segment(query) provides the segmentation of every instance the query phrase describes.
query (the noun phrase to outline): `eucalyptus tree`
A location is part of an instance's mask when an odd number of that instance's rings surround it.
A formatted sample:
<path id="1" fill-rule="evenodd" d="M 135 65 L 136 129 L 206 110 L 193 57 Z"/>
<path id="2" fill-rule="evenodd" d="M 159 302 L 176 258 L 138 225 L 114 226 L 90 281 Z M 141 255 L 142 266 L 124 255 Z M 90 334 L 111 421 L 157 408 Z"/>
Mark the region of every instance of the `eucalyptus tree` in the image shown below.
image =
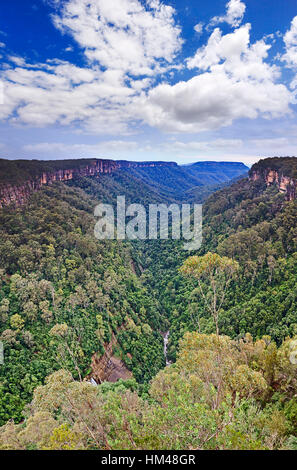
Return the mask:
<path id="1" fill-rule="evenodd" d="M 223 306 L 228 288 L 231 282 L 239 268 L 238 262 L 227 257 L 222 257 L 215 253 L 209 252 L 203 256 L 194 256 L 190 257 L 185 261 L 180 269 L 181 273 L 186 276 L 197 280 L 200 293 L 206 308 L 212 316 L 216 327 L 216 332 L 219 336 L 219 314 Z"/>

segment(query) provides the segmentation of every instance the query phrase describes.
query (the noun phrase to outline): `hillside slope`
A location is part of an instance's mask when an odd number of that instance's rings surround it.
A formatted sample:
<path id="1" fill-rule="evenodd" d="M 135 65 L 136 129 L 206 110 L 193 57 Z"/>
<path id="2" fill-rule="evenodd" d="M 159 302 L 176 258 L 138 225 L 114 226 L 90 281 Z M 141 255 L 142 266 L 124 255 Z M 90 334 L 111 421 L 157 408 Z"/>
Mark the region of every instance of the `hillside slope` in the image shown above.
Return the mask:
<path id="1" fill-rule="evenodd" d="M 106 175 L 115 175 L 121 184 L 125 178 L 128 188 L 132 185 L 128 182 L 132 179 L 139 188 L 143 185 L 152 193 L 159 194 L 170 201 L 175 200 L 185 200 L 189 197 L 185 193 L 195 188 L 218 185 L 238 176 L 238 172 L 244 173 L 248 170 L 243 164 L 233 163 L 227 164 L 218 162 L 210 164 L 210 169 L 203 167 L 203 171 L 198 170 L 199 164 L 192 172 L 191 167 L 182 167 L 173 162 L 140 162 L 118 161 L 98 159 L 85 159 L 54 161 L 21 160 L 11 161 L 0 159 L 0 207 L 12 204 L 21 205 L 25 203 L 32 193 L 40 190 L 43 186 L 59 181 L 67 182 L 87 177 L 99 179 Z M 215 188 L 201 190 L 200 200 L 201 199 Z M 137 190 L 133 195 L 138 197 Z M 122 193 L 127 189 L 123 186 Z"/>
<path id="2" fill-rule="evenodd" d="M 128 367 L 139 382 L 147 382 L 164 364 L 162 330 L 162 320 L 158 302 L 146 288 L 136 274 L 129 243 L 119 243 L 115 241 L 97 241 L 93 234 L 95 219 L 92 212 L 98 199 L 93 198 L 77 187 L 69 187 L 60 182 L 44 188 L 32 195 L 27 205 L 15 209 L 11 206 L 2 209 L 0 216 L 0 340 L 4 342 L 5 363 L 0 368 L 0 422 L 4 424 L 9 419 L 21 420 L 23 406 L 30 400 L 35 387 L 43 382 L 48 374 L 63 367 L 71 371 L 76 379 L 92 374 L 92 358 L 95 353 L 100 357 L 107 349 L 113 337 L 117 338 L 109 352 L 108 364 L 114 355 L 113 363 L 119 363 L 118 358 Z M 102 380 L 109 371 L 101 370 Z M 123 369 L 123 378 L 127 375 Z"/>
<path id="3" fill-rule="evenodd" d="M 178 269 L 189 254 L 175 241 L 116 242 L 110 241 L 98 242 L 93 235 L 94 222 L 93 209 L 98 201 L 114 202 L 117 195 L 126 193 L 128 202 L 169 202 L 166 188 L 163 193 L 125 170 L 104 175 L 99 178 L 80 176 L 68 182 L 55 182 L 30 196 L 27 204 L 17 208 L 10 206 L 1 209 L 0 244 L 1 281 L 0 296 L 0 333 L 5 349 L 5 363 L 0 370 L 0 418 L 2 423 L 12 418 L 18 421 L 22 419 L 24 405 L 30 401 L 35 388 L 44 383 L 46 376 L 62 368 L 68 369 L 76 379 L 92 376 L 92 366 L 99 365 L 95 375 L 99 381 L 106 378 L 105 364 L 114 364 L 123 368 L 123 377 L 128 377 L 128 369 L 140 385 L 141 393 L 146 393 L 148 381 L 165 365 L 162 333 L 170 329 L 169 356 L 172 361 L 176 358 L 178 341 L 187 331 L 196 330 L 208 334 L 214 332 L 214 324 L 204 307 L 194 282 L 188 282 L 179 275 Z M 296 309 L 297 299 L 296 282 L 297 260 L 297 199 L 288 200 L 276 181 L 271 183 L 264 178 L 253 181 L 253 168 L 249 177 L 223 189 L 211 196 L 204 205 L 204 242 L 199 254 L 213 251 L 235 258 L 240 263 L 240 271 L 228 294 L 219 322 L 220 332 L 239 339 L 249 332 L 255 339 L 268 334 L 280 345 L 287 336 L 293 336 L 297 332 Z"/>
<path id="4" fill-rule="evenodd" d="M 280 188 L 278 181 L 269 181 L 265 177 L 254 180 L 253 176 L 255 169 L 260 170 L 258 165 L 251 169 L 250 176 L 212 194 L 205 203 L 203 210 L 203 244 L 198 254 L 202 255 L 210 251 L 236 259 L 240 265 L 240 270 L 227 295 L 224 307 L 219 320 L 220 331 L 237 339 L 249 331 L 255 339 L 268 334 L 279 344 L 288 336 L 294 336 L 297 331 L 297 199 L 288 200 L 287 191 Z M 143 266 L 151 273 L 148 277 L 152 287 L 158 294 L 162 311 L 166 314 L 170 332 L 169 350 L 170 358 L 174 360 L 179 338 L 189 329 L 198 330 L 204 333 L 214 332 L 213 320 L 206 311 L 196 283 L 187 281 L 178 274 L 178 269 L 190 254 L 183 250 L 181 244 L 173 241 L 162 243 L 150 242 L 138 252 Z M 293 179 L 289 184 L 290 188 L 297 181 Z M 280 158 L 273 162 L 276 167 L 278 161 L 283 164 Z M 296 165 L 296 161 L 292 160 L 291 165 Z"/>

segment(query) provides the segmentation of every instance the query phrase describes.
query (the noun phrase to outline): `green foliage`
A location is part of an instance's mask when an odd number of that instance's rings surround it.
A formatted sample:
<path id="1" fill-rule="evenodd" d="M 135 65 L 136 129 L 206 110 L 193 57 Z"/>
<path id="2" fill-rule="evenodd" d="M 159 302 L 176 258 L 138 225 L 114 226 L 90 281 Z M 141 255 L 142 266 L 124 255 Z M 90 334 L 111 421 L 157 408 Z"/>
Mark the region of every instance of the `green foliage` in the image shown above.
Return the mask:
<path id="1" fill-rule="evenodd" d="M 128 169 L 98 178 L 77 178 L 67 184 L 56 183 L 32 196 L 27 207 L 2 209 L 0 215 L 0 340 L 4 342 L 5 361 L 0 370 L 0 448 L 7 449 L 275 449 L 296 448 L 296 368 L 288 360 L 291 349 L 290 338 L 297 335 L 296 305 L 297 235 L 297 201 L 286 202 L 275 186 L 267 188 L 262 181 L 241 180 L 209 197 L 204 206 L 203 246 L 190 259 L 179 241 L 97 242 L 93 235 L 94 224 L 93 209 L 98 200 L 114 203 L 118 194 L 126 194 L 127 203 L 173 202 L 178 199 L 200 201 L 213 189 L 204 187 L 198 192 L 196 168 L 180 171 L 175 183 L 173 170 L 152 169 Z M 133 374 L 133 379 L 94 386 L 83 380 L 90 376 L 92 359 L 106 352 L 121 359 Z M 46 167 L 34 161 L 29 168 L 20 162 L 14 166 L 18 183 L 40 173 Z M 168 356 L 175 364 L 159 372 L 165 364 L 161 332 L 169 331 Z M 274 162 L 283 171 L 290 172 L 296 163 Z M 182 191 L 186 170 L 190 177 L 188 191 Z M 49 170 L 58 168 L 61 163 L 45 162 Z M 2 171 L 8 171 L 2 160 Z"/>
<path id="2" fill-rule="evenodd" d="M 203 206 L 203 245 L 195 256 L 202 257 L 209 252 L 232 259 L 239 264 L 236 274 L 230 281 L 218 319 L 219 332 L 234 338 L 241 337 L 249 331 L 255 339 L 268 333 L 279 345 L 289 336 L 295 336 L 297 329 L 296 312 L 297 300 L 296 281 L 297 259 L 297 199 L 286 203 L 284 195 L 279 193 L 276 187 L 266 188 L 262 181 L 253 182 L 242 180 L 211 195 Z M 189 255 L 182 248 L 181 243 L 173 241 L 160 242 L 151 241 L 141 245 L 134 245 L 135 256 L 144 270 L 143 275 L 146 283 L 160 302 L 163 314 L 167 319 L 167 331 L 170 325 L 170 338 L 168 348 L 169 359 L 175 360 L 178 342 L 185 332 L 198 329 L 202 333 L 212 333 L 215 329 L 211 313 L 205 305 L 198 280 L 193 277 L 183 278 L 179 270 Z M 206 292 L 210 283 L 206 276 L 201 281 L 202 287 Z"/>
<path id="3" fill-rule="evenodd" d="M 235 341 L 223 336 L 187 333 L 181 341 L 177 363 L 157 373 L 151 384 L 148 395 L 143 394 L 134 380 L 120 382 L 116 384 L 105 384 L 95 387 L 85 382 L 74 381 L 70 373 L 64 370 L 57 371 L 48 377 L 44 386 L 37 387 L 25 421 L 21 425 L 7 424 L 0 429 L 0 448 L 66 450 L 78 449 L 131 450 L 169 449 L 230 450 L 267 450 L 295 448 L 296 440 L 292 432 L 292 423 L 295 415 L 293 402 L 282 394 L 278 400 L 274 399 L 276 390 L 291 390 L 287 396 L 297 394 L 296 370 L 289 360 L 287 343 L 278 349 L 265 338 L 254 342 L 248 334 L 243 340 Z M 275 377 L 271 382 L 271 369 Z"/>
<path id="4" fill-rule="evenodd" d="M 130 246 L 126 243 L 96 241 L 92 233 L 95 221 L 92 214 L 95 201 L 78 188 L 69 188 L 60 182 L 50 187 L 45 187 L 31 198 L 29 205 L 18 209 L 6 208 L 1 211 L 0 246 L 1 275 L 0 298 L 0 339 L 4 342 L 5 362 L 0 367 L 0 424 L 12 418 L 21 421 L 24 404 L 29 401 L 36 386 L 42 384 L 47 375 L 62 367 L 69 369 L 75 378 L 84 377 L 89 373 L 92 355 L 104 352 L 104 345 L 115 333 L 117 340 L 117 353 L 132 371 L 139 382 L 148 382 L 164 364 L 162 336 L 157 332 L 162 330 L 159 304 L 153 301 L 149 293 L 133 270 Z M 134 322 L 136 331 L 122 329 L 128 320 Z M 153 366 L 148 360 L 148 356 L 154 360 Z"/>
<path id="5" fill-rule="evenodd" d="M 218 325 L 220 312 L 224 304 L 226 293 L 232 278 L 239 269 L 239 264 L 235 261 L 229 258 L 219 256 L 218 254 L 210 252 L 201 257 L 193 256 L 186 260 L 180 270 L 185 276 L 189 276 L 197 279 L 199 287 L 204 303 L 205 307 L 211 314 L 215 323 L 217 335 L 219 333 L 219 329 Z M 206 281 L 207 284 L 204 288 L 203 281 Z"/>

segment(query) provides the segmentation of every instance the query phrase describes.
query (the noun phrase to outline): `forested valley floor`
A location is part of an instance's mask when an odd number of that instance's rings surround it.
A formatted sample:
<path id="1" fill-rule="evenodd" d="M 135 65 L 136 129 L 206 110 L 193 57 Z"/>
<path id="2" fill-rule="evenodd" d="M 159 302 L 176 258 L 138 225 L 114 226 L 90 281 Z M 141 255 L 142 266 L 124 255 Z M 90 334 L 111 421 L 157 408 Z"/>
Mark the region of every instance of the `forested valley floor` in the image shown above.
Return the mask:
<path id="1" fill-rule="evenodd" d="M 209 195 L 213 188 L 191 191 L 191 201 L 200 202 L 208 196 L 203 207 L 203 245 L 192 257 L 178 241 L 97 241 L 94 236 L 94 207 L 98 201 L 112 202 L 125 191 L 127 202 L 170 202 L 168 192 L 141 182 L 140 177 L 123 172 L 94 179 L 87 177 L 43 187 L 21 207 L 3 207 L 0 216 L 0 340 L 4 345 L 4 364 L 0 366 L 0 449 L 287 449 L 297 449 L 297 372 L 294 352 L 297 345 L 297 199 L 287 201 L 276 185 L 267 186 L 263 180 L 254 181 L 244 178 Z M 106 362 L 117 360 L 130 377 L 113 383 L 99 379 L 97 387 L 91 384 L 94 359 L 105 355 Z M 168 358 L 172 364 L 166 368 L 162 334 L 169 331 Z"/>

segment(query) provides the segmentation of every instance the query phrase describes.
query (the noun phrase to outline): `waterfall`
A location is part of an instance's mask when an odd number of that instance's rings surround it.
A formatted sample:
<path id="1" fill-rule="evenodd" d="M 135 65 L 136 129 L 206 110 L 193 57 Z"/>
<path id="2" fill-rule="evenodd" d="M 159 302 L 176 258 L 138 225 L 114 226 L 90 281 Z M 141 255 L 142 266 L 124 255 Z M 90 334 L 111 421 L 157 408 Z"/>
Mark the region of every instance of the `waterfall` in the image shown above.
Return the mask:
<path id="1" fill-rule="evenodd" d="M 172 362 L 168 360 L 167 353 L 168 344 L 170 332 L 168 330 L 167 332 L 163 334 L 164 344 L 164 355 L 166 362 L 166 366 L 169 366 L 171 363 Z"/>

